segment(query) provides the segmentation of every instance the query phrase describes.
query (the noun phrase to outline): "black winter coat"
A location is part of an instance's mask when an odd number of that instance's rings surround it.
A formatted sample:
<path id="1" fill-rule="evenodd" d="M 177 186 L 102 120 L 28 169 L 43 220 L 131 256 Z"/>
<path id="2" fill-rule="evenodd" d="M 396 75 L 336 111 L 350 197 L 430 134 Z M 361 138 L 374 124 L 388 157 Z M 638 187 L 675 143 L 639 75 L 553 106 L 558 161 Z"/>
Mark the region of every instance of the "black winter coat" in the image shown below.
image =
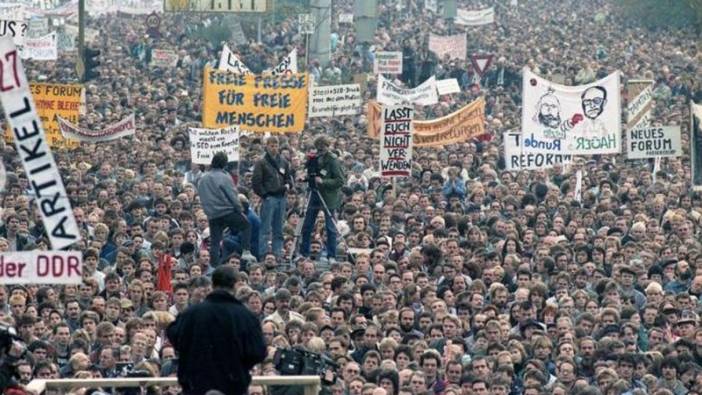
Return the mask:
<path id="1" fill-rule="evenodd" d="M 206 297 L 205 301 L 190 307 L 180 314 L 167 330 L 167 335 L 178 354 L 178 381 L 186 395 L 200 395 L 212 389 L 216 389 L 227 395 L 238 395 L 245 394 L 251 381 L 250 369 L 265 358 L 267 352 L 259 320 L 246 307 L 227 291 L 216 289 Z"/>

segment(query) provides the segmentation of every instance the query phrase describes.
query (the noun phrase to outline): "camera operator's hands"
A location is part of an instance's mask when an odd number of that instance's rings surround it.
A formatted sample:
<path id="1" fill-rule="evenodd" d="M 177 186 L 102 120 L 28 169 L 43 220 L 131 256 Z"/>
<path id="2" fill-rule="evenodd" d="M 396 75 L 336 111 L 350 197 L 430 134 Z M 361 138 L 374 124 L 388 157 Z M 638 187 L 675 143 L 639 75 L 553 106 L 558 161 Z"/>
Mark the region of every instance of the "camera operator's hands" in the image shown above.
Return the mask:
<path id="1" fill-rule="evenodd" d="M 323 182 L 322 178 L 318 176 L 316 178 L 315 176 L 315 181 L 317 186 L 320 186 Z"/>

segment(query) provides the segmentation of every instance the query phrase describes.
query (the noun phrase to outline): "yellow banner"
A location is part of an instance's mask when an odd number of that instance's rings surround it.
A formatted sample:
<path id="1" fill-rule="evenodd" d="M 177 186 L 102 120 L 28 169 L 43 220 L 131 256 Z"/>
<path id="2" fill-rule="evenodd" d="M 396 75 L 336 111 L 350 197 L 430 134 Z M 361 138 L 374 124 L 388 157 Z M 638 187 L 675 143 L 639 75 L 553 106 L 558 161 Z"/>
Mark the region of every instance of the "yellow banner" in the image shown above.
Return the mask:
<path id="1" fill-rule="evenodd" d="M 481 135 L 485 133 L 485 103 L 484 98 L 480 98 L 452 113 L 443 117 L 432 120 L 418 121 L 413 121 L 413 143 L 415 147 L 426 147 L 441 146 L 454 143 L 462 142 Z M 367 132 L 370 137 L 377 139 L 380 134 L 380 129 L 382 112 L 380 104 L 374 101 L 368 101 L 368 127 Z"/>
<path id="2" fill-rule="evenodd" d="M 30 87 L 37 111 L 41 119 L 46 135 L 46 139 L 50 147 L 55 148 L 67 148 L 72 149 L 79 146 L 79 142 L 72 139 L 65 139 L 60 132 L 57 115 L 69 121 L 74 124 L 78 125 L 82 94 L 82 86 L 75 84 L 60 84 L 30 83 Z M 8 127 L 5 132 L 6 141 L 13 141 L 13 135 Z"/>
<path id="3" fill-rule="evenodd" d="M 212 129 L 223 128 L 233 125 L 239 125 L 242 131 L 262 133 L 269 132 L 277 133 L 302 132 L 305 123 L 308 94 L 308 74 L 266 75 L 245 75 L 216 70 L 209 67 L 205 69 L 203 99 L 203 127 Z"/>

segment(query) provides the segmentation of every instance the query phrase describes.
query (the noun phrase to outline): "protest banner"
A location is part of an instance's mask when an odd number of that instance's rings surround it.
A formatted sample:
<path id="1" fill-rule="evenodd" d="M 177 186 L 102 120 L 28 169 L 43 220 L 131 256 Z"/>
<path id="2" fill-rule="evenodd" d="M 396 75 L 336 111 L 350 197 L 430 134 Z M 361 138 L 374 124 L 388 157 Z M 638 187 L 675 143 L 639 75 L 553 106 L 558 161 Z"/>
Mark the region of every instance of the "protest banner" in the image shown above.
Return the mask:
<path id="1" fill-rule="evenodd" d="M 697 191 L 702 190 L 702 106 L 690 101 L 691 111 L 691 131 L 690 146 L 691 168 L 691 177 L 692 189 Z"/>
<path id="2" fill-rule="evenodd" d="M 411 176 L 412 164 L 412 130 L 413 108 L 408 106 L 389 106 L 382 108 L 381 137 L 380 135 L 380 173 L 381 177 L 407 177 Z"/>
<path id="3" fill-rule="evenodd" d="M 308 95 L 308 74 L 260 75 L 244 75 L 215 70 L 207 67 L 204 72 L 203 111 L 202 123 L 205 128 L 220 128 L 236 125 L 247 131 L 260 133 L 269 132 L 278 133 L 301 132 L 304 128 Z"/>
<path id="4" fill-rule="evenodd" d="M 79 145 L 77 141 L 65 139 L 61 134 L 57 118 L 59 116 L 75 124 L 78 123 L 81 107 L 85 99 L 81 85 L 73 84 L 53 84 L 31 83 L 30 88 L 36 104 L 36 109 L 41 119 L 46 135 L 46 139 L 50 147 L 55 148 L 75 148 Z M 6 136 L 7 140 L 12 140 L 12 133 L 7 129 Z"/>
<path id="5" fill-rule="evenodd" d="M 627 119 L 627 128 L 628 130 L 640 127 L 644 127 L 649 125 L 653 106 L 653 80 L 629 80 L 626 85 L 627 91 L 627 105 L 626 109 Z"/>
<path id="6" fill-rule="evenodd" d="M 227 127 L 229 128 L 215 129 L 189 128 L 191 156 L 191 162 L 197 164 L 210 165 L 213 157 L 216 153 L 221 151 L 226 153 L 229 162 L 239 161 L 239 126 Z"/>
<path id="7" fill-rule="evenodd" d="M 298 14 L 298 26 L 300 33 L 305 34 L 314 34 L 315 28 L 315 14 L 305 13 L 303 14 Z"/>
<path id="8" fill-rule="evenodd" d="M 628 140 L 627 145 L 628 149 L 627 156 L 628 159 L 640 159 L 658 157 L 673 157 L 682 155 L 681 134 L 680 126 L 665 126 L 663 127 L 640 127 L 627 131 Z"/>
<path id="9" fill-rule="evenodd" d="M 20 51 L 20 57 L 23 59 L 30 59 L 38 61 L 50 61 L 57 60 L 58 56 L 57 37 L 56 31 L 39 38 L 25 38 L 23 47 Z"/>
<path id="10" fill-rule="evenodd" d="M 79 284 L 83 283 L 82 274 L 82 253 L 78 251 L 35 251 L 9 252 L 0 253 L 0 284 Z"/>
<path id="11" fill-rule="evenodd" d="M 379 51 L 375 53 L 374 68 L 374 74 L 402 74 L 403 65 L 403 61 L 402 52 L 398 51 L 392 52 Z"/>
<path id="12" fill-rule="evenodd" d="M 522 147 L 523 152 L 579 155 L 610 154 L 621 152 L 621 113 L 619 83 L 620 72 L 615 72 L 602 79 L 586 85 L 576 86 L 565 86 L 548 81 L 538 76 L 525 67 L 523 73 L 522 134 L 524 143 Z"/>
<path id="13" fill-rule="evenodd" d="M 10 37 L 0 38 L 0 87 L 0 101 L 14 138 L 16 151 L 22 162 L 36 205 L 42 215 L 44 228 L 48 236 L 52 249 L 57 250 L 64 249 L 80 239 L 80 232 L 74 217 L 70 202 L 51 151 L 48 146 L 40 117 L 16 47 Z"/>
<path id="14" fill-rule="evenodd" d="M 353 13 L 342 13 L 340 14 L 339 15 L 339 24 L 353 24 L 354 20 L 354 16 Z"/>
<path id="15" fill-rule="evenodd" d="M 16 20 L 25 21 L 28 17 L 25 5 L 21 3 L 0 3 L 0 19 L 5 20 Z"/>
<path id="16" fill-rule="evenodd" d="M 568 154 L 536 153 L 526 153 L 522 151 L 521 144 L 521 134 L 517 132 L 503 132 L 505 165 L 505 169 L 512 171 L 538 169 L 546 169 L 551 168 L 555 165 L 568 163 L 572 160 L 572 156 Z"/>
<path id="17" fill-rule="evenodd" d="M 76 39 L 77 37 L 66 31 L 62 29 L 57 31 L 57 50 L 60 52 L 67 52 L 76 50 Z"/>
<path id="18" fill-rule="evenodd" d="M 438 0 L 425 0 L 424 3 L 424 9 L 430 11 L 434 13 L 437 13 L 438 9 Z"/>
<path id="19" fill-rule="evenodd" d="M 279 75 L 282 74 L 298 74 L 298 69 L 297 48 L 294 48 L 289 54 L 285 56 L 281 62 L 274 68 L 263 72 L 265 74 Z"/>
<path id="20" fill-rule="evenodd" d="M 309 118 L 320 117 L 324 117 L 344 115 L 353 115 L 360 113 L 362 102 L 360 84 L 350 84 L 346 85 L 320 86 L 313 86 L 311 90 L 309 105 Z"/>
<path id="21" fill-rule="evenodd" d="M 438 147 L 450 144 L 462 142 L 485 134 L 485 100 L 481 97 L 458 110 L 446 116 L 432 120 L 413 121 L 413 147 Z M 382 119 L 382 113 L 380 104 L 369 100 L 367 119 L 367 134 L 373 138 L 379 138 Z"/>
<path id="22" fill-rule="evenodd" d="M 429 50 L 435 53 L 439 59 L 444 59 L 447 54 L 452 59 L 456 59 L 465 60 L 467 56 L 467 39 L 465 33 L 448 36 L 439 36 L 432 33 L 429 37 L 428 46 Z"/>
<path id="23" fill-rule="evenodd" d="M 109 141 L 133 135 L 136 133 L 135 115 L 133 114 L 121 120 L 105 127 L 99 131 L 93 131 L 82 128 L 58 116 L 57 117 L 60 130 L 63 136 L 67 138 L 71 138 L 83 142 L 93 143 Z"/>
<path id="24" fill-rule="evenodd" d="M 240 21 L 236 20 L 232 25 L 232 39 L 235 44 L 240 45 L 245 45 L 249 42 L 248 41 L 244 32 Z"/>
<path id="25" fill-rule="evenodd" d="M 154 49 L 152 52 L 151 66 L 155 67 L 166 68 L 172 68 L 176 67 L 178 60 L 178 55 L 175 51 L 171 50 L 161 49 Z"/>
<path id="26" fill-rule="evenodd" d="M 27 21 L 21 20 L 0 20 L 0 37 L 5 37 L 7 36 L 11 37 L 16 45 L 23 45 L 25 37 L 27 37 L 28 25 Z"/>
<path id="27" fill-rule="evenodd" d="M 455 19 L 454 23 L 458 25 L 471 26 L 479 26 L 489 24 L 495 22 L 495 14 L 494 7 L 484 9 L 480 10 L 470 10 L 457 9 L 457 16 Z"/>
<path id="28" fill-rule="evenodd" d="M 34 17 L 36 18 L 31 18 L 28 22 L 28 29 L 27 34 L 29 38 L 39 38 L 48 35 L 50 31 L 49 32 L 48 18 L 38 18 Z"/>
<path id="29" fill-rule="evenodd" d="M 582 187 L 583 173 L 582 169 L 578 169 L 576 172 L 576 182 L 574 192 L 574 200 L 578 202 L 582 202 Z"/>
<path id="30" fill-rule="evenodd" d="M 251 74 L 251 71 L 243 63 L 230 49 L 227 44 L 225 44 L 222 51 L 218 67 L 218 70 L 227 71 L 239 74 Z"/>
<path id="31" fill-rule="evenodd" d="M 377 101 L 382 104 L 389 105 L 399 105 L 409 103 L 420 105 L 432 105 L 438 103 L 438 96 L 436 86 L 436 80 L 434 75 L 415 88 L 409 89 L 399 87 L 379 74 L 377 88 Z"/>
<path id="32" fill-rule="evenodd" d="M 490 54 L 472 54 L 470 58 L 473 67 L 478 75 L 482 78 L 485 74 L 487 70 L 490 66 L 492 62 L 494 55 Z"/>
<path id="33" fill-rule="evenodd" d="M 438 80 L 437 79 L 436 84 L 437 90 L 439 95 L 443 95 L 455 93 L 460 93 L 461 90 L 457 80 L 454 78 L 450 78 L 452 79 Z"/>

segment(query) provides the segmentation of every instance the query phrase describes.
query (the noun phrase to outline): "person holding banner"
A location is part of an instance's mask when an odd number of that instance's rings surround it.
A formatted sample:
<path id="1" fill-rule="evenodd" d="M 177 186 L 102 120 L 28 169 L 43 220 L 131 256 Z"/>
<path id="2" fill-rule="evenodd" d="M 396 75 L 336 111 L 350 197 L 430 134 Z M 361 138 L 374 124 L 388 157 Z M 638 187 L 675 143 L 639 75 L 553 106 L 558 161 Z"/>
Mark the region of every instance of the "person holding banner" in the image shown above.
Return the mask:
<path id="1" fill-rule="evenodd" d="M 341 189 L 345 183 L 345 176 L 341 164 L 336 156 L 329 151 L 329 140 L 324 136 L 318 136 L 314 142 L 314 146 L 317 151 L 316 156 L 308 162 L 308 173 L 310 188 L 310 193 L 302 229 L 301 254 L 308 258 L 310 254 L 310 247 L 313 230 L 319 211 L 323 209 L 325 217 L 325 229 L 327 237 L 326 249 L 327 253 L 327 258 L 330 262 L 336 259 L 337 231 L 333 213 L 341 206 Z"/>
<path id="2" fill-rule="evenodd" d="M 238 199 L 238 193 L 231 177 L 224 169 L 228 161 L 226 153 L 222 152 L 217 152 L 212 159 L 210 170 L 203 175 L 197 187 L 202 206 L 207 216 L 210 233 L 209 249 L 211 266 L 216 267 L 220 264 L 221 252 L 220 246 L 225 228 L 229 228 L 230 232 L 239 232 L 242 251 L 242 259 L 248 261 L 257 261 L 250 251 L 251 228 Z"/>
<path id="3" fill-rule="evenodd" d="M 289 163 L 279 155 L 279 139 L 275 136 L 270 136 L 266 141 L 265 155 L 255 164 L 251 183 L 254 191 L 262 200 L 260 212 L 261 218 L 261 228 L 258 257 L 263 257 L 268 251 L 268 241 L 272 229 L 272 252 L 278 257 L 282 257 L 283 237 L 283 226 L 286 213 L 286 193 L 291 185 L 291 175 Z"/>

